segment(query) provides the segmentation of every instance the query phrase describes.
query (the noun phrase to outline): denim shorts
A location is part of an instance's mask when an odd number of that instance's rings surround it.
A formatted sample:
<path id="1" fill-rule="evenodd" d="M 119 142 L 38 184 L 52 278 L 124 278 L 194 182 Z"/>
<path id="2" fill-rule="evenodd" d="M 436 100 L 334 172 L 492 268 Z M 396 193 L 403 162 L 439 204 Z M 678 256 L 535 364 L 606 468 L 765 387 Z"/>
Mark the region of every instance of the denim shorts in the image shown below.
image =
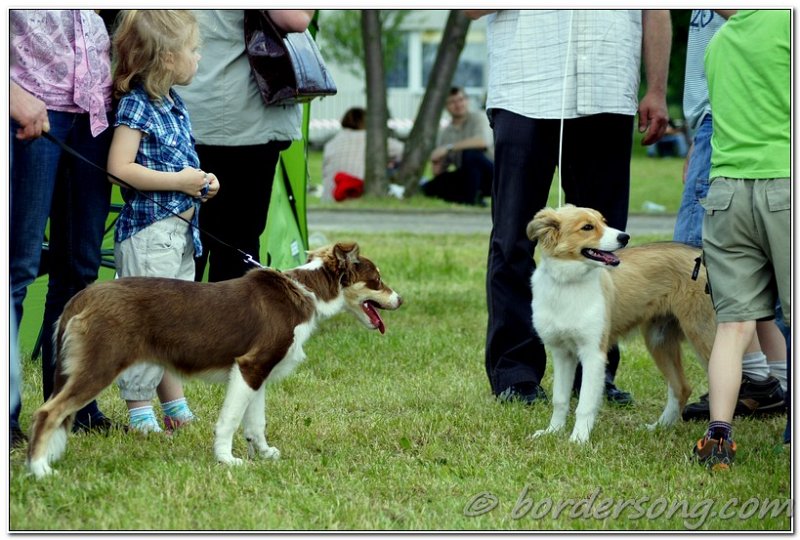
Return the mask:
<path id="1" fill-rule="evenodd" d="M 731 322 L 769 319 L 774 317 L 776 300 L 780 299 L 786 324 L 790 325 L 791 303 L 791 244 L 790 240 L 791 198 L 790 179 L 735 179 L 720 177 L 713 180 L 703 206 L 706 210 L 703 228 L 703 255 L 707 268 L 711 294 L 719 322 Z"/>

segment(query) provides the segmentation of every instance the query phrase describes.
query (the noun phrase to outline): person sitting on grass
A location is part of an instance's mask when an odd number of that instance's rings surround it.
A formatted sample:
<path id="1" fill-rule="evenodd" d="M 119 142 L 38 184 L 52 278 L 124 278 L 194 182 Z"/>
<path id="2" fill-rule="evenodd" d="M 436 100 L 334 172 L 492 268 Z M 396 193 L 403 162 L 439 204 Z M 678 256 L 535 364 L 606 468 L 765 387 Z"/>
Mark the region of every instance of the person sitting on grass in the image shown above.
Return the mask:
<path id="1" fill-rule="evenodd" d="M 431 165 L 434 178 L 421 184 L 420 189 L 425 195 L 463 204 L 484 206 L 484 197 L 490 197 L 493 174 L 493 139 L 486 114 L 470 111 L 468 98 L 461 87 L 452 87 L 444 104 L 451 118 L 451 123 L 440 132 L 437 146 L 431 154 Z"/>
<path id="2" fill-rule="evenodd" d="M 359 107 L 352 107 L 346 111 L 341 121 L 342 129 L 325 144 L 323 150 L 323 179 L 321 201 L 342 201 L 348 198 L 356 198 L 363 193 L 365 169 L 366 134 L 366 109 Z M 392 170 L 397 167 L 402 156 L 404 144 L 391 136 L 387 141 L 387 148 L 389 156 L 388 170 Z"/>

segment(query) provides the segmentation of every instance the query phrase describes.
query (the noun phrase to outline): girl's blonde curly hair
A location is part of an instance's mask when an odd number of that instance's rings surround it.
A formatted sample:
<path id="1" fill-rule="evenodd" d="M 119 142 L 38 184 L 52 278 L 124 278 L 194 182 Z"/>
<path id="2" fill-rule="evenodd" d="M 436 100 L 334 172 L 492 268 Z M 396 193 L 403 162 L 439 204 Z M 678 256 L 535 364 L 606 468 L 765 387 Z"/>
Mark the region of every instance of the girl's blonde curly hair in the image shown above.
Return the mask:
<path id="1" fill-rule="evenodd" d="M 177 54 L 188 44 L 199 44 L 199 30 L 196 18 L 189 10 L 125 10 L 120 13 L 113 39 L 114 65 L 113 85 L 115 99 L 130 91 L 134 85 L 141 83 L 151 99 L 158 100 L 169 94 L 170 87 L 175 83 L 175 73 L 166 60 L 168 56 Z"/>

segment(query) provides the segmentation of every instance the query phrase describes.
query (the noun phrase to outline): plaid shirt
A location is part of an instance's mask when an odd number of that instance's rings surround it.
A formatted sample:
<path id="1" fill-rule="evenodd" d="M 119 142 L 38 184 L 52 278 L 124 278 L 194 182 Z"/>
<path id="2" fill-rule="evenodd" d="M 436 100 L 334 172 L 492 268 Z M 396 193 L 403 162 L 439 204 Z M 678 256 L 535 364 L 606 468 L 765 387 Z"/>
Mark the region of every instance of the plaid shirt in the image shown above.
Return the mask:
<path id="1" fill-rule="evenodd" d="M 124 125 L 143 133 L 135 162 L 155 171 L 177 172 L 187 167 L 199 168 L 199 159 L 195 150 L 188 112 L 182 100 L 174 90 L 170 89 L 171 104 L 168 99 L 153 102 L 141 86 L 137 86 L 121 98 L 117 109 L 115 126 Z M 192 231 L 196 258 L 202 254 L 202 246 L 197 226 L 201 201 L 182 192 L 166 191 L 149 191 L 144 193 L 160 204 L 156 204 L 130 189 L 120 188 L 125 202 L 120 213 L 115 232 L 115 241 L 120 242 L 132 236 L 155 222 L 183 212 L 194 206 L 195 210 L 192 220 Z"/>

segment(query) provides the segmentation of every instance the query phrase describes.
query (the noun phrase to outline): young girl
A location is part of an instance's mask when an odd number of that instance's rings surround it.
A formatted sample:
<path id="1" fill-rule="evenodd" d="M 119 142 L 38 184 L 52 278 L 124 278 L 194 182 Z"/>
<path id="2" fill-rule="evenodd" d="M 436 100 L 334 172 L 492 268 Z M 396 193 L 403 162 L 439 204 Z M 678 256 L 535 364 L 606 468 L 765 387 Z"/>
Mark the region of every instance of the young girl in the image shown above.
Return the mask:
<path id="1" fill-rule="evenodd" d="M 179 218 L 176 213 L 196 226 L 201 202 L 213 197 L 220 187 L 215 175 L 200 170 L 188 113 L 181 99 L 172 87 L 189 83 L 197 70 L 199 37 L 195 17 L 187 10 L 128 10 L 120 14 L 113 45 L 116 64 L 114 75 L 114 94 L 119 100 L 113 137 L 108 160 L 108 171 L 146 194 L 151 200 L 130 189 L 121 189 L 125 203 L 120 213 L 115 232 L 115 259 L 118 276 L 153 276 L 194 280 L 194 258 L 202 253 L 198 230 Z M 146 363 L 133 366 L 119 376 L 118 385 L 129 410 L 131 428 L 145 433 L 161 431 L 152 406 L 152 400 L 157 390 L 164 414 L 164 426 L 168 432 L 195 418 L 184 397 L 181 380 L 158 365 Z"/>

